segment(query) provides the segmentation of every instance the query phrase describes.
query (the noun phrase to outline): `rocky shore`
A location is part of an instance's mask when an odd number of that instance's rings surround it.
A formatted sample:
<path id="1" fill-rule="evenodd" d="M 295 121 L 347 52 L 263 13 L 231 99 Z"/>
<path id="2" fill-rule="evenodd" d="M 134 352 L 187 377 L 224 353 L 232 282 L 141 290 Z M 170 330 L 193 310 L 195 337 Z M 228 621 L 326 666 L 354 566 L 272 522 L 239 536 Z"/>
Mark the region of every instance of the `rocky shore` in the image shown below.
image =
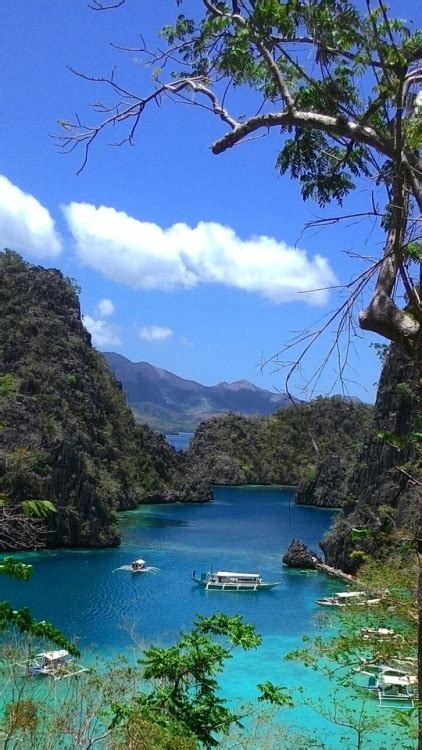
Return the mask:
<path id="1" fill-rule="evenodd" d="M 317 566 L 317 563 L 322 563 L 322 559 L 314 552 L 308 549 L 307 545 L 302 541 L 293 539 L 290 544 L 288 549 L 282 557 L 282 563 L 292 568 L 309 569 L 315 570 Z"/>

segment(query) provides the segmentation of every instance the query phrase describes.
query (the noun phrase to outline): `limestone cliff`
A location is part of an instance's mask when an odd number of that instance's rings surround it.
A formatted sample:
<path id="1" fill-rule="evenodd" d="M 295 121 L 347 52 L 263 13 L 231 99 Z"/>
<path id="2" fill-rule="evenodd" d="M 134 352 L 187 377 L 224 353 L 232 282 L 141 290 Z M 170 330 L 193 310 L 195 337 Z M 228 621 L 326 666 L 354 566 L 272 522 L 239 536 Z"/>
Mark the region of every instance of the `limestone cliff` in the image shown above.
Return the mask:
<path id="1" fill-rule="evenodd" d="M 186 493 L 177 455 L 162 437 L 144 425 L 137 426 L 120 388 L 101 354 L 92 348 L 90 335 L 85 329 L 81 318 L 77 287 L 57 270 L 33 266 L 23 261 L 17 254 L 7 251 L 0 254 L 0 493 L 10 503 L 19 503 L 26 499 L 51 499 L 58 510 L 51 518 L 47 542 L 51 546 L 55 545 L 96 547 L 117 544 L 119 540 L 116 524 L 116 511 L 134 507 L 151 493 L 164 502 L 173 500 L 209 499 L 209 490 L 202 487 L 199 495 L 191 484 Z"/>
<path id="2" fill-rule="evenodd" d="M 337 508 L 341 506 L 344 499 L 346 486 L 351 464 L 353 457 L 336 453 L 322 459 L 318 462 L 313 476 L 300 482 L 294 501 L 296 504 L 305 505 L 310 505 L 318 507 Z"/>
<path id="3" fill-rule="evenodd" d="M 420 518 L 422 502 L 421 493 L 422 465 L 420 451 L 416 441 L 412 437 L 419 414 L 418 400 L 416 391 L 414 366 L 396 347 L 392 347 L 387 354 L 380 381 L 375 408 L 374 425 L 370 438 L 361 451 L 354 466 L 349 470 L 350 476 L 342 490 L 343 512 L 337 518 L 331 531 L 321 543 L 328 563 L 349 572 L 354 572 L 361 561 L 363 553 L 376 554 L 378 550 L 392 547 L 404 536 L 414 534 Z M 367 530 L 369 536 L 352 538 L 350 533 L 353 528 Z"/>
<path id="4" fill-rule="evenodd" d="M 231 413 L 202 422 L 198 428 L 185 457 L 193 473 L 215 484 L 277 484 L 296 485 L 303 481 L 316 482 L 318 454 L 323 460 L 332 455 L 334 450 L 340 450 L 343 457 L 355 454 L 361 444 L 372 415 L 372 408 L 337 396 L 329 398 L 317 398 L 311 402 L 298 404 L 284 409 L 269 417 L 246 417 Z M 330 503 L 337 505 L 337 498 L 333 492 Z M 318 446 L 319 454 L 315 451 L 310 435 Z"/>

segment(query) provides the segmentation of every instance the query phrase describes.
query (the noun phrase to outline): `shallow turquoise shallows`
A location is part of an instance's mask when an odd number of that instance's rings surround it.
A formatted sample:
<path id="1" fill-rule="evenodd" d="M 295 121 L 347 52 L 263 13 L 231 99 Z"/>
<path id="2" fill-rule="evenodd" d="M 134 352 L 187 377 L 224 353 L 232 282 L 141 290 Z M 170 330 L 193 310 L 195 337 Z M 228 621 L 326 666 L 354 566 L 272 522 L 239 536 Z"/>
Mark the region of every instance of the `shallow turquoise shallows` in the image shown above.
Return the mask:
<path id="1" fill-rule="evenodd" d="M 146 506 L 121 516 L 122 545 L 118 548 L 99 551 L 49 551 L 21 556 L 35 565 L 32 582 L 22 583 L 0 580 L 0 599 L 11 599 L 16 606 L 28 605 L 37 617 L 51 621 L 68 636 L 76 639 L 87 660 L 91 651 L 109 658 L 120 651 L 133 650 L 133 632 L 141 643 L 169 643 L 176 638 L 179 631 L 190 627 L 196 613 L 206 615 L 216 611 L 244 615 L 245 621 L 253 623 L 264 638 L 263 646 L 255 652 L 241 653 L 232 660 L 221 679 L 221 687 L 226 696 L 246 702 L 256 698 L 256 683 L 269 680 L 289 688 L 303 687 L 307 696 L 322 700 L 326 708 L 330 707 L 329 686 L 321 676 L 296 663 L 286 662 L 283 657 L 290 651 L 301 646 L 303 635 L 315 635 L 321 632 L 320 612 L 315 604 L 316 598 L 343 587 L 319 575 L 305 575 L 283 568 L 280 557 L 292 538 L 301 538 L 315 549 L 334 515 L 330 511 L 291 505 L 293 490 L 274 487 L 219 488 L 215 489 L 215 502 L 205 505 Z M 190 580 L 191 572 L 208 570 L 211 564 L 216 569 L 259 572 L 265 580 L 279 580 L 282 584 L 270 592 L 242 593 L 206 592 Z M 348 730 L 334 727 L 309 708 L 301 707 L 280 715 L 280 721 L 318 731 L 331 750 L 356 747 Z M 138 557 L 144 558 L 148 564 L 161 569 L 157 574 L 138 574 L 116 569 Z M 324 633 L 336 622 L 336 613 L 328 613 L 323 623 Z M 366 740 L 365 749 L 383 747 L 376 735 Z M 352 697 L 343 691 L 342 700 L 350 703 Z M 380 711 L 373 700 L 374 715 Z"/>

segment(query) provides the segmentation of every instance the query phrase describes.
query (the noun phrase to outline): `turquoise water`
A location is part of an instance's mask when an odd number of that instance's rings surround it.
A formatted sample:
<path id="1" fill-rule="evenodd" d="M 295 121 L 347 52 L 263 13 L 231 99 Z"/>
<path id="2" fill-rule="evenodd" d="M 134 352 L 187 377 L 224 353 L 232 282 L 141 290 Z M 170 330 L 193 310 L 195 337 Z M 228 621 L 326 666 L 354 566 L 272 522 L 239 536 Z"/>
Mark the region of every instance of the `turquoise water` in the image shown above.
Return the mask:
<path id="1" fill-rule="evenodd" d="M 176 638 L 179 631 L 191 627 L 195 614 L 208 615 L 215 611 L 244 615 L 246 622 L 252 622 L 264 638 L 263 646 L 256 652 L 240 654 L 232 660 L 221 680 L 222 689 L 228 697 L 247 702 L 256 696 L 256 684 L 267 679 L 289 688 L 304 687 L 306 693 L 329 703 L 327 683 L 321 676 L 296 663 L 283 661 L 286 653 L 301 646 L 303 635 L 315 635 L 321 632 L 315 600 L 340 586 L 319 575 L 304 575 L 281 567 L 281 555 L 293 537 L 302 539 L 316 549 L 319 540 L 328 527 L 332 516 L 332 511 L 290 505 L 293 490 L 272 487 L 222 488 L 215 489 L 215 503 L 203 505 L 146 506 L 121 516 L 122 544 L 120 548 L 97 551 L 49 551 L 25 555 L 34 565 L 34 577 L 28 584 L 0 580 L 0 599 L 11 599 L 16 606 L 28 605 L 37 617 L 50 620 L 68 636 L 76 638 L 81 651 L 90 650 L 108 657 L 133 648 L 133 632 L 144 643 L 169 643 Z M 260 572 L 266 580 L 279 580 L 282 584 L 271 592 L 241 593 L 206 592 L 190 581 L 191 570 L 208 570 L 212 563 L 216 568 Z M 347 730 L 334 729 L 309 708 L 304 707 L 287 712 L 289 722 L 322 732 L 330 750 L 354 745 L 341 743 L 340 736 L 347 736 Z M 160 573 L 136 575 L 115 569 L 138 556 L 160 569 Z M 335 619 L 335 613 L 324 625 L 324 633 Z M 364 748 L 381 748 L 381 744 L 365 744 Z"/>

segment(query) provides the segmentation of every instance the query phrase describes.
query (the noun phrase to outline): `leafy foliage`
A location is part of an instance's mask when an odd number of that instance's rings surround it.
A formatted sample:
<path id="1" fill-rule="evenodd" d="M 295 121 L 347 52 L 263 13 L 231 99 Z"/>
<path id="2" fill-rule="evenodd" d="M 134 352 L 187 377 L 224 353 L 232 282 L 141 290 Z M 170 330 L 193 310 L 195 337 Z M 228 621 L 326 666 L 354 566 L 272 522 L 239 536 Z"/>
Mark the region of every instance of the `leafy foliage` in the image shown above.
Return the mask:
<path id="1" fill-rule="evenodd" d="M 28 516 L 33 516 L 41 518 L 45 518 L 51 513 L 56 512 L 56 508 L 54 504 L 50 501 L 46 500 L 26 500 L 21 503 L 21 507 L 24 514 Z"/>
<path id="2" fill-rule="evenodd" d="M 0 560 L 0 575 L 4 575 L 20 580 L 29 580 L 32 574 L 32 566 L 18 561 L 13 557 L 8 556 Z"/>
<path id="3" fill-rule="evenodd" d="M 219 696 L 216 675 L 222 671 L 227 660 L 231 658 L 234 648 L 246 650 L 259 647 L 261 639 L 252 625 L 245 624 L 240 616 L 228 616 L 218 611 L 209 617 L 197 616 L 192 631 L 181 634 L 176 644 L 167 648 L 155 646 L 148 648 L 140 661 L 144 669 L 144 675 L 153 685 L 150 691 L 140 693 L 131 704 L 116 704 L 114 723 L 133 721 L 135 717 L 153 721 L 168 731 L 195 738 L 206 748 L 218 747 L 217 735 L 225 735 L 233 724 L 241 726 L 241 715 L 234 710 Z M 282 690 L 266 683 L 261 686 L 261 699 L 290 706 L 287 696 L 282 702 Z"/>

